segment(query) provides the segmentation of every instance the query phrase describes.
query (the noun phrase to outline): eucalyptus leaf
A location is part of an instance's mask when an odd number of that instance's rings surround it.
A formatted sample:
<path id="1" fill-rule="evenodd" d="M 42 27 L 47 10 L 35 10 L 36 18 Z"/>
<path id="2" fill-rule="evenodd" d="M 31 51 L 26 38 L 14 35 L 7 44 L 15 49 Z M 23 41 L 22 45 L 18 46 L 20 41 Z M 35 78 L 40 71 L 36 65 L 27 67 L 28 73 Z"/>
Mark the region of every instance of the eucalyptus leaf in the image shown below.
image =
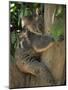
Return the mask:
<path id="1" fill-rule="evenodd" d="M 14 31 L 11 33 L 11 43 L 14 44 L 16 40 L 16 35 Z"/>

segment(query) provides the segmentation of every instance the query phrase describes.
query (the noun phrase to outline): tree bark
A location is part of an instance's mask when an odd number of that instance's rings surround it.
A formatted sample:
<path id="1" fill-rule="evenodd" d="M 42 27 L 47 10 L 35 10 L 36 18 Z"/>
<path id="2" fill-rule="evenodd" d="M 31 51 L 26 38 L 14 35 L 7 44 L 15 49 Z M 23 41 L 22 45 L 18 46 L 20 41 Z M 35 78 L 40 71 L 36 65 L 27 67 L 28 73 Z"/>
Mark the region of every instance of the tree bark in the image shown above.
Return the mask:
<path id="1" fill-rule="evenodd" d="M 45 50 L 42 54 L 42 62 L 44 62 L 47 66 L 51 72 L 54 77 L 56 81 L 57 85 L 61 85 L 65 84 L 65 66 L 66 68 L 65 63 L 65 40 L 63 41 L 57 42 L 50 48 L 46 51 Z M 44 22 L 45 26 L 45 34 L 48 35 L 46 34 L 50 35 L 51 31 L 51 27 L 54 22 L 53 18 L 54 20 L 54 15 L 55 9 L 60 5 L 53 5 L 49 4 L 51 5 L 48 4 L 46 6 L 45 4 L 44 15 L 44 20 L 45 24 Z M 64 25 L 63 24 L 64 28 L 64 36 L 65 38 L 65 22 Z M 63 16 L 64 23 L 65 21 L 65 14 L 64 12 L 64 18 Z"/>
<path id="2" fill-rule="evenodd" d="M 51 31 L 51 27 L 54 22 L 54 16 L 56 8 L 56 5 L 50 4 L 45 4 L 44 7 L 44 28 L 45 26 L 44 30 L 46 31 L 44 31 L 46 35 L 49 35 Z"/>

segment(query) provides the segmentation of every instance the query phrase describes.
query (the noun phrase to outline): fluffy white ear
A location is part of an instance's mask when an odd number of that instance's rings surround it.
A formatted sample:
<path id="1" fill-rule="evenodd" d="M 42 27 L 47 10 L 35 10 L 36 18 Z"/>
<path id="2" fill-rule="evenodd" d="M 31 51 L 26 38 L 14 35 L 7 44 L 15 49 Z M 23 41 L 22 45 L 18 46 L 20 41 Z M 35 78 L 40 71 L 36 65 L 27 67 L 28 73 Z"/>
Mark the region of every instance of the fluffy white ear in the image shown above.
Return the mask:
<path id="1" fill-rule="evenodd" d="M 23 43 L 24 39 L 23 38 L 21 42 L 20 40 L 20 47 L 23 48 L 24 48 Z"/>
<path id="2" fill-rule="evenodd" d="M 23 18 L 21 22 L 22 28 L 23 28 L 25 24 Z"/>

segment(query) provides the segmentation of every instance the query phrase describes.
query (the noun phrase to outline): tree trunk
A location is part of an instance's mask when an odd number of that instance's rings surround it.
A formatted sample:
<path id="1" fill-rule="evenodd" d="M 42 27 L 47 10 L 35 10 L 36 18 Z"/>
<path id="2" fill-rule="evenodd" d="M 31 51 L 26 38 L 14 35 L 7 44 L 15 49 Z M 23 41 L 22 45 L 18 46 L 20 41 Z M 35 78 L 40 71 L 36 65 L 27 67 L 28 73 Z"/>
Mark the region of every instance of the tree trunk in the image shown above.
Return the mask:
<path id="1" fill-rule="evenodd" d="M 57 42 L 50 48 L 45 52 L 42 53 L 42 62 L 44 62 L 50 70 L 52 73 L 52 74 L 54 77 L 57 83 L 57 85 L 60 85 L 65 84 L 65 39 L 64 41 L 58 42 Z M 48 4 L 46 6 L 45 4 L 44 15 L 44 20 L 45 24 L 44 22 L 45 26 L 45 34 L 47 35 L 48 34 L 49 35 L 51 31 L 51 27 L 54 22 L 54 13 L 56 9 L 56 7 L 60 6 L 58 5 L 53 5 L 49 4 L 51 5 Z M 65 23 L 64 24 L 64 34 L 65 32 Z M 63 19 L 64 21 L 65 22 L 65 14 Z"/>
<path id="2" fill-rule="evenodd" d="M 45 33 L 47 35 L 49 35 L 51 31 L 51 27 L 54 21 L 54 16 L 56 8 L 56 5 L 49 4 L 45 4 L 47 5 L 44 5 L 44 21 Z"/>
<path id="3" fill-rule="evenodd" d="M 50 48 L 45 52 L 42 53 L 42 62 L 45 63 L 46 63 L 46 65 L 49 69 L 54 77 L 56 81 L 57 85 L 61 85 L 64 84 L 65 80 L 64 82 L 65 78 L 65 74 L 64 76 L 65 72 L 65 42 L 63 41 L 61 42 L 57 42 Z"/>

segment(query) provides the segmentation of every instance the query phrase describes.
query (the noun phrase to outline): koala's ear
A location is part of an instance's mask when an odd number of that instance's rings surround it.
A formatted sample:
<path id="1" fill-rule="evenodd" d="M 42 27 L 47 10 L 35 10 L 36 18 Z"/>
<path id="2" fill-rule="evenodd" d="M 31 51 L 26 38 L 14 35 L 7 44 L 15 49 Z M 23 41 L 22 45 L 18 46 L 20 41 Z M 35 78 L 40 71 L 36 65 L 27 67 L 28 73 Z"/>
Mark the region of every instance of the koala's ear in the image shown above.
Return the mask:
<path id="1" fill-rule="evenodd" d="M 22 18 L 21 23 L 22 29 L 25 25 L 25 23 L 23 19 Z"/>

